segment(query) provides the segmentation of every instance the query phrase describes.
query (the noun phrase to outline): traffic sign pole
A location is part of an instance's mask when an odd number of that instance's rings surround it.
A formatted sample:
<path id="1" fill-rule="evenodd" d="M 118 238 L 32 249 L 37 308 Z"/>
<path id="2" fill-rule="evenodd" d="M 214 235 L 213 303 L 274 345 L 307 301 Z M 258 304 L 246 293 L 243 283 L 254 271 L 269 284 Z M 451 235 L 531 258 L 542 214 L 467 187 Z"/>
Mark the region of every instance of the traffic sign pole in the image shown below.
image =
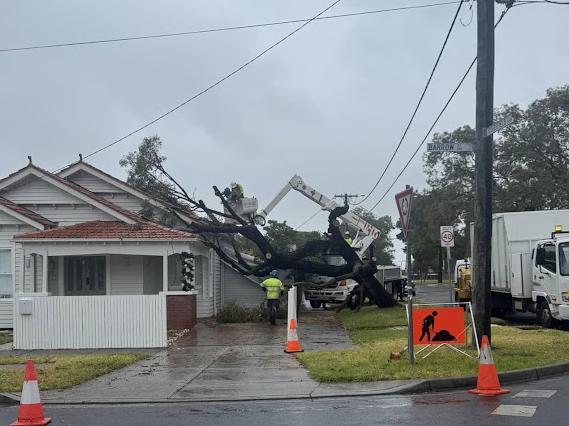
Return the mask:
<path id="1" fill-rule="evenodd" d="M 449 290 L 450 302 L 454 302 L 453 291 L 453 286 L 451 278 L 451 255 L 450 246 L 447 246 L 447 262 L 448 276 Z"/>
<path id="2" fill-rule="evenodd" d="M 453 226 L 440 226 L 440 239 L 441 247 L 446 247 L 447 251 L 447 268 L 449 288 L 449 295 L 451 304 L 454 300 L 453 293 L 453 286 L 451 276 L 451 257 L 450 248 L 454 246 L 454 230 Z"/>

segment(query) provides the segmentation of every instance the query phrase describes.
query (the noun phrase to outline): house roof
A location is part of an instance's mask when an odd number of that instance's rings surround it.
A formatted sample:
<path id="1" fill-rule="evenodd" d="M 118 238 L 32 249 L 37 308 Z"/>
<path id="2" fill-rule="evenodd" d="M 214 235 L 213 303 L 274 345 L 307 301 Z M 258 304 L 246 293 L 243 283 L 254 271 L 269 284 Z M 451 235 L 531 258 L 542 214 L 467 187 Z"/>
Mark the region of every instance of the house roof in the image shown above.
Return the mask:
<path id="1" fill-rule="evenodd" d="M 190 233 L 185 232 L 172 229 L 149 222 L 138 223 L 133 225 L 117 221 L 91 221 L 73 225 L 41 231 L 31 232 L 15 235 L 13 240 L 20 241 L 56 241 L 69 240 L 73 241 L 77 240 L 86 241 L 123 241 L 127 240 L 140 241 L 167 241 L 176 240 L 181 241 L 197 240 L 196 236 Z"/>
<path id="2" fill-rule="evenodd" d="M 189 218 L 197 218 L 197 215 L 193 212 L 175 205 L 167 201 L 156 199 L 153 195 L 109 174 L 87 162 L 81 160 L 71 164 L 59 172 L 58 177 L 66 178 L 79 171 L 90 173 L 112 185 L 114 185 L 120 189 L 142 199 L 146 200 L 152 204 L 165 210 L 174 209 L 183 215 Z"/>
<path id="3" fill-rule="evenodd" d="M 29 165 L 11 174 L 0 181 L 0 188 L 8 186 L 18 181 L 20 175 L 27 175 L 32 174 L 51 183 L 64 188 L 70 193 L 81 198 L 87 202 L 111 213 L 119 219 L 122 219 L 128 222 L 139 223 L 145 221 L 141 216 L 133 212 L 118 206 L 103 197 L 97 195 L 83 187 L 67 180 L 59 176 L 30 163 Z"/>
<path id="4" fill-rule="evenodd" d="M 21 206 L 20 206 L 5 198 L 0 196 L 0 209 L 10 211 L 18 217 L 23 217 L 28 219 L 38 224 L 43 225 L 43 227 L 53 227 L 57 224 L 33 211 Z"/>

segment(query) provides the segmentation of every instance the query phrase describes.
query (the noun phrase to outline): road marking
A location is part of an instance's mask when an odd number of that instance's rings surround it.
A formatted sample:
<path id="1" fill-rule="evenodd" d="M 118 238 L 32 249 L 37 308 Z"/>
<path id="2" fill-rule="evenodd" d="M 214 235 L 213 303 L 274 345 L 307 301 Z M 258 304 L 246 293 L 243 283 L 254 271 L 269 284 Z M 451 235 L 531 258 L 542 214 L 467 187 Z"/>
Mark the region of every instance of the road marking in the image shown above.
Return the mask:
<path id="1" fill-rule="evenodd" d="M 520 392 L 513 396 L 513 398 L 549 398 L 554 395 L 557 391 L 555 390 L 524 390 Z"/>
<path id="2" fill-rule="evenodd" d="M 512 416 L 533 417 L 538 406 L 514 405 L 510 405 L 502 404 L 491 413 L 491 414 L 495 415 Z"/>

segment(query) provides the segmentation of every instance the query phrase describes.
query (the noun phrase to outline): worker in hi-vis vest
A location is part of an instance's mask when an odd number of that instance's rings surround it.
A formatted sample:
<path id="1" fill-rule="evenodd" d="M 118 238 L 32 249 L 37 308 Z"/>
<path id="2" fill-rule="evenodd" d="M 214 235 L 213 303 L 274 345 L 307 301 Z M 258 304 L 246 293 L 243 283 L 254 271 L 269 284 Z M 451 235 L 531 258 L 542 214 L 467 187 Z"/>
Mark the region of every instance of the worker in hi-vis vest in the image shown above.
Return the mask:
<path id="1" fill-rule="evenodd" d="M 349 231 L 346 231 L 344 234 L 344 239 L 348 245 L 352 245 L 353 240 Z"/>
<path id="2" fill-rule="evenodd" d="M 273 270 L 270 274 L 270 278 L 263 281 L 260 285 L 266 293 L 266 306 L 269 319 L 272 325 L 276 325 L 276 314 L 279 307 L 280 301 L 280 297 L 284 292 L 284 287 L 282 283 L 278 278 L 278 270 Z"/>

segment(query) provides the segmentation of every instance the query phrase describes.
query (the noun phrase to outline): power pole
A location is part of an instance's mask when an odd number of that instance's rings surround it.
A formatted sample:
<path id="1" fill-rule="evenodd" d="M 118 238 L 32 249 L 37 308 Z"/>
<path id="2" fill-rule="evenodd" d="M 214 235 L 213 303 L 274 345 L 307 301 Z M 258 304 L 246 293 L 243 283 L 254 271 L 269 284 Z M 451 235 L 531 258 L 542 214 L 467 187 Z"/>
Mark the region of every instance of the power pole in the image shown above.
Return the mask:
<path id="1" fill-rule="evenodd" d="M 476 196 L 474 212 L 475 216 L 473 250 L 473 256 L 475 263 L 473 297 L 473 308 L 477 332 L 479 340 L 485 334 L 491 339 L 491 249 L 492 223 L 492 197 L 493 139 L 492 135 L 484 137 L 482 131 L 493 123 L 494 61 L 494 0 L 478 0 L 477 5 L 477 53 L 476 100 L 476 132 L 477 146 L 475 162 L 475 176 Z"/>
<path id="2" fill-rule="evenodd" d="M 349 200 L 355 198 L 363 197 L 365 195 L 351 194 L 346 193 L 344 194 L 336 195 L 335 193 L 334 198 L 336 198 L 343 199 L 346 206 L 349 205 Z"/>

